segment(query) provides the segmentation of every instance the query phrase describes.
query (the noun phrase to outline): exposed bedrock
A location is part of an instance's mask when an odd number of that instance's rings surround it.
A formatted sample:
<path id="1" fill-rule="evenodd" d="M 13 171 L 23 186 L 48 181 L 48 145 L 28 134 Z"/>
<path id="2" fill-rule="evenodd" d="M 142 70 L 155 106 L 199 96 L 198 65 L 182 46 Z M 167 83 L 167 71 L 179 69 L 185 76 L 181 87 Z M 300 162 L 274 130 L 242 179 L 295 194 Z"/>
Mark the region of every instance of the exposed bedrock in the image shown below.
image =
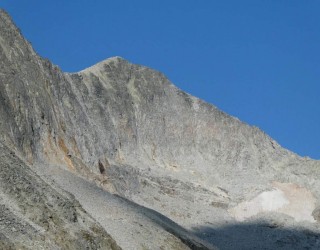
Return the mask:
<path id="1" fill-rule="evenodd" d="M 0 12 L 0 142 L 13 152 L 25 163 L 44 173 L 56 166 L 94 182 L 105 190 L 119 195 L 131 201 L 159 212 L 188 229 L 212 224 L 217 225 L 263 217 L 268 212 L 283 216 L 296 226 L 301 222 L 318 230 L 320 190 L 320 162 L 303 158 L 283 148 L 275 141 L 258 128 L 250 126 L 223 112 L 214 106 L 188 94 L 177 88 L 161 73 L 143 66 L 133 64 L 119 57 L 113 57 L 77 73 L 65 73 L 49 61 L 38 56 L 4 11 Z"/>

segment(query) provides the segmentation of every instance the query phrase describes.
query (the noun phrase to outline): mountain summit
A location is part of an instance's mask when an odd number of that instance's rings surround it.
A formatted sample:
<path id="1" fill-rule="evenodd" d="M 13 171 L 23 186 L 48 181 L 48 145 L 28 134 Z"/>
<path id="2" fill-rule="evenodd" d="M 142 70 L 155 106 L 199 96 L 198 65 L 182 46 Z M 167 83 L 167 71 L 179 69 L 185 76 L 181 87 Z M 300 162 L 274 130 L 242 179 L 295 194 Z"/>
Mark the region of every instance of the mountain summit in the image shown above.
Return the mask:
<path id="1" fill-rule="evenodd" d="M 76 73 L 65 73 L 49 61 L 38 56 L 4 11 L 0 11 L 0 207 L 0 247 L 7 248 L 23 247 L 33 249 L 50 248 L 99 249 L 214 249 L 216 245 L 222 249 L 281 248 L 320 247 L 319 225 L 320 219 L 320 162 L 303 158 L 283 148 L 275 141 L 258 128 L 252 127 L 225 113 L 211 105 L 178 89 L 161 73 L 146 67 L 133 64 L 119 57 L 111 58 Z"/>

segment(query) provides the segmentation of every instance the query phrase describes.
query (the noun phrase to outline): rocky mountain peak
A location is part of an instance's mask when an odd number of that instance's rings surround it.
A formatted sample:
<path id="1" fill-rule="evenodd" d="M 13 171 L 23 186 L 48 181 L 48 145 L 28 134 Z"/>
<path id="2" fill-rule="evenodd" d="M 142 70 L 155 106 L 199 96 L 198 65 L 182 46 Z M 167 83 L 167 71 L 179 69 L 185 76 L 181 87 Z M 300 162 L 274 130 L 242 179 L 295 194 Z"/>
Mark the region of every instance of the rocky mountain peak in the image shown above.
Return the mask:
<path id="1" fill-rule="evenodd" d="M 94 65 L 82 70 L 76 73 L 88 73 L 100 71 L 104 71 L 104 67 L 110 63 L 114 63 L 117 64 L 121 62 L 121 61 L 123 62 L 126 60 L 121 57 L 117 56 L 109 58 L 108 58 Z"/>
<path id="2" fill-rule="evenodd" d="M 0 163 L 9 169 L 22 166 L 21 188 L 27 187 L 28 179 L 46 186 L 48 200 L 65 195 L 66 191 L 71 193 L 89 213 L 92 224 L 99 228 L 98 234 L 87 224 L 81 224 L 88 240 L 96 243 L 90 246 L 97 249 L 100 241 L 90 239 L 99 239 L 108 232 L 121 247 L 129 249 L 133 246 L 138 249 L 155 249 L 144 235 L 153 235 L 155 245 L 160 249 L 163 244 L 178 248 L 209 249 L 218 239 L 213 235 L 208 237 L 198 231 L 209 227 L 217 230 L 230 224 L 241 227 L 243 221 L 261 222 L 274 215 L 276 225 L 291 226 L 303 226 L 318 233 L 319 209 L 319 162 L 302 158 L 284 148 L 258 128 L 250 126 L 223 112 L 214 106 L 188 94 L 177 88 L 161 73 L 147 67 L 133 64 L 119 57 L 110 58 L 76 73 L 64 73 L 55 65 L 37 55 L 4 11 L 0 11 L 0 133 L 1 149 L 5 157 L 0 158 Z M 10 190 L 10 181 L 3 181 L 0 191 L 0 201 L 13 213 L 12 218 L 22 216 L 35 231 L 40 222 L 32 220 L 28 198 L 29 193 L 17 201 L 13 193 L 9 201 L 18 204 L 18 208 L 5 202 Z M 49 215 L 42 217 L 49 229 L 58 230 L 62 228 Z M 8 229 L 3 235 L 11 244 L 18 244 Z M 47 201 L 43 199 L 40 211 L 47 215 Z M 81 243 L 78 238 L 69 238 L 70 242 Z M 269 242 L 271 248 L 277 247 L 277 241 Z M 142 236 L 133 238 L 131 230 Z M 9 180 L 5 172 L 0 171 L 0 175 Z M 70 221 L 65 220 L 63 225 L 69 225 Z M 285 232 L 282 237 L 286 237 L 291 232 Z M 20 209 L 31 215 L 22 214 Z M 54 244 L 62 244 L 57 239 Z M 60 204 L 55 210 L 60 211 Z M 74 200 L 68 198 L 73 205 Z M 111 240 L 108 244 L 116 244 Z"/>

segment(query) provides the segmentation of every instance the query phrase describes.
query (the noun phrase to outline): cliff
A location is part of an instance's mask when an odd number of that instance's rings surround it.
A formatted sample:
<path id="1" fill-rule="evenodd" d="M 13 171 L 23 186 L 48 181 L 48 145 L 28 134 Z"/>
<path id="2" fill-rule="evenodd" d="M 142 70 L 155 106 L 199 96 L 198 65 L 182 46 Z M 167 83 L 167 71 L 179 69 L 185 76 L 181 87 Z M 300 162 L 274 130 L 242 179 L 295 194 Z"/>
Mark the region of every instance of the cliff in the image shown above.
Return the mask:
<path id="1" fill-rule="evenodd" d="M 49 195 L 48 200 L 52 199 L 57 188 L 70 192 L 81 205 L 90 215 L 82 214 L 94 223 L 102 223 L 101 234 L 111 235 L 125 249 L 128 238 L 120 239 L 114 213 L 109 221 L 101 222 L 99 218 L 104 213 L 112 213 L 112 209 L 98 212 L 89 204 L 102 202 L 100 192 L 105 192 L 110 202 L 122 209 L 129 207 L 128 213 L 149 225 L 144 234 L 154 234 L 156 230 L 162 230 L 158 245 L 165 244 L 166 238 L 171 237 L 173 242 L 181 247 L 209 248 L 213 247 L 199 239 L 192 230 L 210 225 L 216 227 L 245 220 L 264 218 L 270 213 L 279 216 L 278 222 L 286 218 L 297 228 L 302 225 L 317 232 L 319 217 L 319 178 L 320 163 L 311 159 L 303 158 L 283 148 L 275 141 L 258 128 L 250 126 L 223 112 L 211 105 L 178 89 L 161 73 L 143 66 L 133 64 L 119 57 L 111 58 L 76 73 L 65 73 L 49 61 L 38 56 L 5 12 L 0 11 L 0 140 L 6 152 L 12 152 L 17 162 L 12 163 L 6 158 L 1 158 L 0 163 L 7 168 L 18 172 L 32 183 L 42 183 L 47 189 L 37 196 Z M 1 190 L 11 190 L 15 183 L 4 182 Z M 131 226 L 133 230 L 138 230 L 133 221 L 121 227 Z M 91 193 L 96 200 L 90 200 L 82 193 Z M 149 243 L 141 236 L 139 246 Z M 94 233 L 82 224 L 91 238 Z M 82 192 L 78 191 L 75 183 L 84 188 Z M 108 223 L 116 225 L 108 231 Z M 205 241 L 215 243 L 213 238 Z M 72 203 L 74 198 L 65 198 Z M 141 211 L 146 215 L 139 218 Z M 128 231 L 125 237 L 132 237 Z"/>

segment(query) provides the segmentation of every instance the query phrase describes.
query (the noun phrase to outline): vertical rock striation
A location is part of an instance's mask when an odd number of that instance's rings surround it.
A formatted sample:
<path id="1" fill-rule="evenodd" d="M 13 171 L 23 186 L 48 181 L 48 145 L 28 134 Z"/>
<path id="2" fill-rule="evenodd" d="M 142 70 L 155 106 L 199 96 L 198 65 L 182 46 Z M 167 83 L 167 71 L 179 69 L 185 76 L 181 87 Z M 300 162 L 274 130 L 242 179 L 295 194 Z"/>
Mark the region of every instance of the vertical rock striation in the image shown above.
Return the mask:
<path id="1" fill-rule="evenodd" d="M 189 228 L 193 226 L 219 222 L 233 219 L 227 208 L 235 207 L 238 203 L 254 198 L 264 191 L 272 191 L 274 182 L 285 183 L 293 183 L 309 190 L 319 206 L 319 162 L 300 157 L 285 149 L 258 128 L 250 126 L 226 114 L 215 107 L 178 89 L 161 73 L 143 66 L 133 64 L 119 57 L 110 58 L 82 71 L 75 73 L 65 73 L 49 61 L 38 56 L 4 11 L 0 12 L 0 142 L 26 163 L 44 172 L 48 167 L 61 166 L 73 173 L 94 181 L 106 190 L 117 194 L 137 203 L 154 209 Z"/>

